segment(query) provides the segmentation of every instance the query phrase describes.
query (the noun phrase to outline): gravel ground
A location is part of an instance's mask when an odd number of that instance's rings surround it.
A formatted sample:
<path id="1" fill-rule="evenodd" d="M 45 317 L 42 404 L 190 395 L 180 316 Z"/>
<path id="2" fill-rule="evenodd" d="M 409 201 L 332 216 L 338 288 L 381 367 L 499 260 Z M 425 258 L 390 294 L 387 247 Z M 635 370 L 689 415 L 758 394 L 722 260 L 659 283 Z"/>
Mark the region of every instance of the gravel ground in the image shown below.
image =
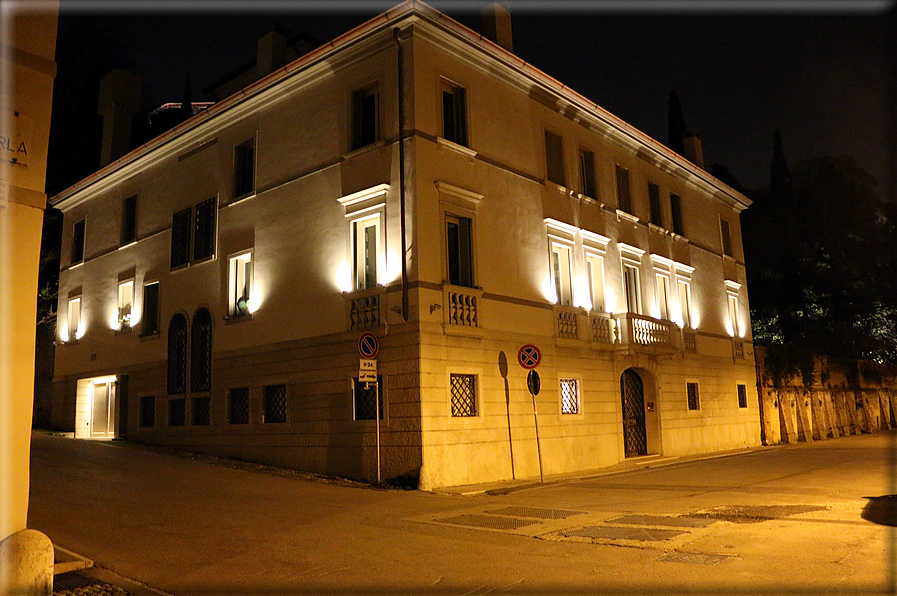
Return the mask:
<path id="1" fill-rule="evenodd" d="M 53 596 L 133 596 L 132 593 L 121 588 L 104 583 L 99 583 L 89 586 L 72 589 L 67 589 L 53 592 Z"/>

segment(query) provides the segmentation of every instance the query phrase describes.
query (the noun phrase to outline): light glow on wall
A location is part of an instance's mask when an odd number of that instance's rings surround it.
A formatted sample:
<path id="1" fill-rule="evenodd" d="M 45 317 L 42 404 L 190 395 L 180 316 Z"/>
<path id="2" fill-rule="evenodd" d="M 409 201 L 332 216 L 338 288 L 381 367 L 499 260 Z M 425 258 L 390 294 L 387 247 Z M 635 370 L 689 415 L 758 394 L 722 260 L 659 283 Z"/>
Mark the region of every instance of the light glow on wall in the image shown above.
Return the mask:
<path id="1" fill-rule="evenodd" d="M 544 296 L 547 300 L 553 304 L 558 304 L 558 298 L 554 282 L 550 273 L 543 278 L 542 292 Z"/>
<path id="2" fill-rule="evenodd" d="M 587 310 L 591 311 L 592 309 L 591 291 L 588 285 L 588 281 L 583 275 L 575 275 L 573 294 L 573 306 L 585 308 Z"/>
<path id="3" fill-rule="evenodd" d="M 351 270 L 349 265 L 346 261 L 342 261 L 336 269 L 333 277 L 334 285 L 342 292 L 351 292 L 353 288 Z"/>
<path id="4" fill-rule="evenodd" d="M 615 292 L 611 288 L 605 287 L 605 309 L 608 314 L 613 314 L 615 311 L 617 300 L 617 296 Z"/>
<path id="5" fill-rule="evenodd" d="M 399 251 L 387 250 L 386 264 L 383 270 L 386 273 L 381 277 L 380 282 L 383 285 L 387 285 L 400 279 L 401 273 L 401 255 Z"/>

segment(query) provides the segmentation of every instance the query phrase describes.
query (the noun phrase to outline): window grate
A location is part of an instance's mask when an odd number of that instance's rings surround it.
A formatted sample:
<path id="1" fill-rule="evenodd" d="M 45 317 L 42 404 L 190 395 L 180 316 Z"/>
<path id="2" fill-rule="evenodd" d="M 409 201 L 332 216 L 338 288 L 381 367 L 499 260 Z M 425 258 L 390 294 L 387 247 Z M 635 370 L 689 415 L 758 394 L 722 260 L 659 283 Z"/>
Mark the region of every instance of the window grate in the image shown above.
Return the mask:
<path id="1" fill-rule="evenodd" d="M 229 417 L 228 419 L 230 424 L 249 424 L 249 389 L 245 387 L 231 389 L 229 393 Z"/>
<path id="2" fill-rule="evenodd" d="M 700 403 L 699 402 L 699 394 L 698 383 L 689 382 L 687 385 L 687 401 L 689 410 L 699 410 Z"/>
<path id="3" fill-rule="evenodd" d="M 201 307 L 195 314 L 192 322 L 191 361 L 191 371 L 190 376 L 191 392 L 211 391 L 211 359 L 212 325 L 211 315 L 207 309 Z"/>
<path id="4" fill-rule="evenodd" d="M 186 369 L 187 347 L 187 324 L 185 316 L 179 313 L 172 317 L 168 331 L 167 390 L 168 395 L 181 394 L 186 393 Z"/>
<path id="5" fill-rule="evenodd" d="M 562 414 L 579 414 L 580 411 L 578 379 L 560 379 L 561 394 L 562 402 Z"/>
<path id="6" fill-rule="evenodd" d="M 265 386 L 264 391 L 264 403 L 265 409 L 263 423 L 283 423 L 287 421 L 287 407 L 286 384 Z"/>
<path id="7" fill-rule="evenodd" d="M 192 398 L 192 424 L 197 426 L 204 425 L 210 425 L 210 398 L 207 397 Z"/>
<path id="8" fill-rule="evenodd" d="M 733 359 L 744 359 L 744 346 L 743 341 L 735 339 L 737 340 L 733 340 Z"/>
<path id="9" fill-rule="evenodd" d="M 151 427 L 155 426 L 155 396 L 143 396 L 140 401 L 140 427 Z"/>
<path id="10" fill-rule="evenodd" d="M 375 411 L 379 411 L 379 418 L 383 420 L 383 388 L 382 375 L 377 375 L 377 385 L 361 382 L 356 378 L 354 381 L 354 396 L 355 420 L 375 420 Z M 378 395 L 379 397 L 379 408 L 377 407 L 378 403 Z"/>
<path id="11" fill-rule="evenodd" d="M 688 330 L 683 330 L 683 343 L 685 352 L 690 353 L 697 353 L 696 332 Z"/>
<path id="12" fill-rule="evenodd" d="M 473 417 L 477 415 L 476 400 L 476 376 L 467 374 L 451 374 L 450 378 L 451 400 L 451 412 L 453 417 Z"/>
<path id="13" fill-rule="evenodd" d="M 184 426 L 186 421 L 186 399 L 182 398 L 177 399 L 172 399 L 168 401 L 169 426 Z"/>
<path id="14" fill-rule="evenodd" d="M 738 384 L 737 386 L 738 404 L 739 408 L 748 408 L 747 398 L 746 385 L 742 384 Z"/>

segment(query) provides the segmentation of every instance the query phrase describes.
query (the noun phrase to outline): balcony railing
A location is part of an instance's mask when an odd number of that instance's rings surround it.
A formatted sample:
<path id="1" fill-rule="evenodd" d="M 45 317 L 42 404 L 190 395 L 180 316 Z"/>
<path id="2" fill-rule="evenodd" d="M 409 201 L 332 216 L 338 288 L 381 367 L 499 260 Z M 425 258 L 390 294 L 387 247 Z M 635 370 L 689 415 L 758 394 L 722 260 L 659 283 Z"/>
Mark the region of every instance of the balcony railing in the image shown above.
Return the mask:
<path id="1" fill-rule="evenodd" d="M 616 332 L 615 334 L 616 322 L 609 314 L 603 313 L 594 313 L 590 316 L 591 334 L 591 340 L 594 342 L 609 344 L 615 343 Z"/>
<path id="2" fill-rule="evenodd" d="M 379 326 L 381 322 L 380 294 L 369 294 L 361 296 L 349 298 L 350 312 L 350 330 L 370 328 Z"/>
<path id="3" fill-rule="evenodd" d="M 616 330 L 615 343 L 630 344 L 657 347 L 675 347 L 674 340 L 674 332 L 679 330 L 672 321 L 666 321 L 632 313 L 613 314 Z"/>
<path id="4" fill-rule="evenodd" d="M 561 307 L 557 307 L 557 328 L 559 337 L 567 339 L 579 339 L 579 309 L 568 309 Z"/>
<path id="5" fill-rule="evenodd" d="M 467 289 L 455 286 L 444 287 L 444 298 L 446 306 L 446 323 L 450 325 L 454 325 L 466 327 L 478 327 L 478 298 L 481 292 L 477 290 Z"/>

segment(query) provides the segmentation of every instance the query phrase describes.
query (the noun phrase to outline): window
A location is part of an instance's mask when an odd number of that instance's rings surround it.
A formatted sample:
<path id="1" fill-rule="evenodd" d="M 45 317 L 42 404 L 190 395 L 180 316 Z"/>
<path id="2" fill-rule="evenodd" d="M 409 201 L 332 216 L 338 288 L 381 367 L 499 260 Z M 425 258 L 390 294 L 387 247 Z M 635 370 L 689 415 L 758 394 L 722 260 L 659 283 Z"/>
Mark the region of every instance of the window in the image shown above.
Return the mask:
<path id="1" fill-rule="evenodd" d="M 655 276 L 656 282 L 656 297 L 658 309 L 658 317 L 663 320 L 670 320 L 671 316 L 670 303 L 670 289 L 669 278 L 665 275 L 659 274 Z"/>
<path id="2" fill-rule="evenodd" d="M 197 261 L 210 258 L 214 255 L 217 206 L 217 198 L 212 198 L 198 204 L 195 209 L 195 219 L 193 253 L 193 260 Z"/>
<path id="3" fill-rule="evenodd" d="M 587 255 L 586 262 L 589 286 L 591 294 L 592 311 L 604 311 L 604 282 L 603 257 L 596 255 Z"/>
<path id="4" fill-rule="evenodd" d="M 170 399 L 168 402 L 168 422 L 169 426 L 184 426 L 186 422 L 186 398 L 179 398 L 177 399 Z"/>
<path id="5" fill-rule="evenodd" d="M 737 384 L 738 408 L 748 408 L 747 398 L 746 385 L 742 384 Z"/>
<path id="6" fill-rule="evenodd" d="M 255 138 L 246 141 L 234 147 L 234 167 L 233 190 L 233 197 L 238 198 L 253 193 L 255 189 L 255 174 L 254 170 L 255 162 Z"/>
<path id="7" fill-rule="evenodd" d="M 630 190 L 629 171 L 619 165 L 615 165 L 616 177 L 618 208 L 623 211 L 632 214 L 632 208 Z"/>
<path id="8" fill-rule="evenodd" d="M 137 221 L 137 195 L 124 198 L 122 206 L 122 219 L 120 245 L 123 246 L 136 241 L 137 237 L 136 233 Z"/>
<path id="9" fill-rule="evenodd" d="M 580 414 L 580 403 L 579 384 L 578 379 L 572 378 L 560 378 L 561 407 L 561 414 Z"/>
<path id="10" fill-rule="evenodd" d="M 244 387 L 242 388 L 234 388 L 229 391 L 228 402 L 228 420 L 229 424 L 249 424 L 249 388 Z"/>
<path id="11" fill-rule="evenodd" d="M 207 396 L 203 397 L 199 397 L 191 399 L 192 405 L 192 424 L 198 426 L 210 425 L 210 397 Z"/>
<path id="12" fill-rule="evenodd" d="M 190 260 L 192 216 L 192 207 L 187 209 L 174 213 L 172 217 L 171 247 L 170 264 L 172 269 L 189 264 Z"/>
<path id="13" fill-rule="evenodd" d="M 451 405 L 451 413 L 452 417 L 473 417 L 477 416 L 476 388 L 476 375 L 468 374 L 450 374 L 450 381 Z"/>
<path id="14" fill-rule="evenodd" d="M 81 220 L 81 221 L 74 223 L 71 250 L 71 258 L 70 263 L 73 265 L 82 262 L 84 258 L 85 236 L 85 220 Z"/>
<path id="15" fill-rule="evenodd" d="M 649 202 L 651 223 L 659 227 L 663 227 L 663 218 L 660 200 L 659 188 L 656 184 L 650 183 L 648 184 L 649 198 Z"/>
<path id="16" fill-rule="evenodd" d="M 68 305 L 68 339 L 78 339 L 81 335 L 81 298 L 77 297 L 69 300 Z"/>
<path id="17" fill-rule="evenodd" d="M 738 314 L 738 297 L 730 293 L 727 295 L 729 327 L 730 327 L 730 332 L 733 337 L 739 335 Z"/>
<path id="18" fill-rule="evenodd" d="M 547 179 L 552 182 L 560 186 L 566 186 L 565 179 L 563 159 L 563 140 L 561 136 L 545 130 L 545 145 L 547 169 Z"/>
<path id="19" fill-rule="evenodd" d="M 678 235 L 685 236 L 685 234 L 682 217 L 681 204 L 681 199 L 679 195 L 671 193 L 670 198 L 673 232 Z"/>
<path id="20" fill-rule="evenodd" d="M 228 309 L 231 317 L 240 317 L 249 314 L 249 302 L 251 294 L 253 266 L 252 253 L 246 253 L 235 257 L 231 257 L 229 261 L 229 302 Z"/>
<path id="21" fill-rule="evenodd" d="M 134 282 L 133 280 L 119 283 L 118 290 L 118 320 L 119 328 L 123 329 L 132 327 L 132 315 Z"/>
<path id="22" fill-rule="evenodd" d="M 141 335 L 146 336 L 159 334 L 159 282 L 144 284 L 143 297 L 142 330 Z"/>
<path id="23" fill-rule="evenodd" d="M 627 311 L 631 313 L 641 314 L 640 284 L 639 279 L 639 271 L 637 267 L 623 263 L 623 280 Z"/>
<path id="24" fill-rule="evenodd" d="M 151 427 L 155 426 L 155 396 L 144 396 L 140 398 L 140 414 L 139 423 L 141 427 Z"/>
<path id="25" fill-rule="evenodd" d="M 443 82 L 442 87 L 443 121 L 443 138 L 463 146 L 468 146 L 467 136 L 466 91 L 463 87 L 455 86 L 447 82 Z"/>
<path id="26" fill-rule="evenodd" d="M 700 410 L 699 394 L 698 383 L 694 382 L 687 382 L 687 402 L 688 410 Z"/>
<path id="27" fill-rule="evenodd" d="M 168 395 L 182 394 L 186 392 L 187 339 L 187 320 L 183 314 L 177 313 L 171 319 L 168 330 L 167 390 Z"/>
<path id="28" fill-rule="evenodd" d="M 189 207 L 172 215 L 171 248 L 171 269 L 191 264 L 191 254 L 193 263 L 214 257 L 216 237 L 217 198 L 211 198 L 196 205 L 195 208 Z"/>
<path id="29" fill-rule="evenodd" d="M 472 246 L 471 236 L 472 230 L 471 219 L 446 214 L 446 227 L 448 278 L 449 283 L 456 286 L 473 287 Z"/>
<path id="30" fill-rule="evenodd" d="M 720 223 L 723 252 L 724 255 L 729 256 L 733 256 L 730 232 L 730 226 L 728 221 L 721 218 Z"/>
<path id="31" fill-rule="evenodd" d="M 558 304 L 564 306 L 572 306 L 571 249 L 569 246 L 552 243 L 551 247 L 552 271 Z"/>
<path id="32" fill-rule="evenodd" d="M 204 308 L 199 308 L 194 315 L 191 330 L 191 358 L 190 391 L 195 392 L 211 391 L 211 358 L 212 336 L 212 318 L 210 312 Z"/>
<path id="33" fill-rule="evenodd" d="M 378 136 L 378 101 L 377 84 L 355 91 L 352 95 L 352 139 L 351 146 L 352 150 L 358 149 L 374 143 Z"/>
<path id="34" fill-rule="evenodd" d="M 283 423 L 287 421 L 287 400 L 286 385 L 283 384 L 264 386 L 264 404 L 263 423 Z"/>
<path id="35" fill-rule="evenodd" d="M 679 303 L 681 314 L 681 320 L 684 327 L 689 329 L 693 328 L 691 310 L 691 305 L 690 284 L 684 280 L 678 280 L 678 285 Z"/>
<path id="36" fill-rule="evenodd" d="M 596 181 L 594 159 L 594 153 L 590 151 L 579 150 L 579 164 L 581 188 L 582 194 L 592 198 L 597 198 Z"/>
<path id="37" fill-rule="evenodd" d="M 382 375 L 378 375 L 376 385 L 370 383 L 360 382 L 357 378 L 353 380 L 353 390 L 354 420 L 375 420 L 375 412 L 379 412 L 379 418 L 383 420 L 383 386 Z"/>
<path id="38" fill-rule="evenodd" d="M 352 232 L 353 270 L 354 290 L 360 290 L 368 289 L 378 286 L 378 263 L 380 252 L 380 218 L 378 214 L 371 217 L 351 222 Z"/>

